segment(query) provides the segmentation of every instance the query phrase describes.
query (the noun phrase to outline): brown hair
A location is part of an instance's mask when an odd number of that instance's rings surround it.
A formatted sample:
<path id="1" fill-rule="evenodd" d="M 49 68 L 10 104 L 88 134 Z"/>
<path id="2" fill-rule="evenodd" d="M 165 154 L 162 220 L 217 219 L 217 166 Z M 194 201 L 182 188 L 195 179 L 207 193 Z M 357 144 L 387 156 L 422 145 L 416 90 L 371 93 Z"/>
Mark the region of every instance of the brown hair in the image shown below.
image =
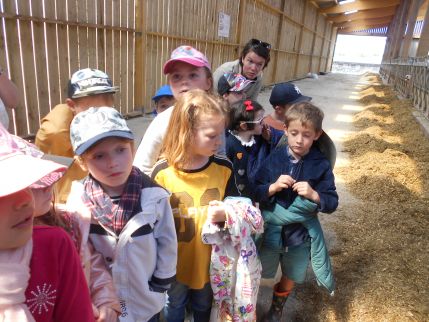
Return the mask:
<path id="1" fill-rule="evenodd" d="M 177 101 L 174 107 L 167 130 L 167 134 L 164 139 L 162 147 L 162 157 L 166 159 L 168 164 L 176 168 L 181 168 L 188 163 L 189 159 L 190 149 L 193 139 L 194 132 L 202 118 L 216 116 L 222 117 L 226 119 L 226 107 L 224 102 L 219 97 L 199 89 L 194 89 L 183 94 Z"/>
<path id="2" fill-rule="evenodd" d="M 322 125 L 324 114 L 322 110 L 316 106 L 309 102 L 298 102 L 300 103 L 293 104 L 287 111 L 285 115 L 285 124 L 288 128 L 289 123 L 293 121 L 300 121 L 303 126 L 309 127 L 313 127 L 316 132 L 322 131 Z"/>

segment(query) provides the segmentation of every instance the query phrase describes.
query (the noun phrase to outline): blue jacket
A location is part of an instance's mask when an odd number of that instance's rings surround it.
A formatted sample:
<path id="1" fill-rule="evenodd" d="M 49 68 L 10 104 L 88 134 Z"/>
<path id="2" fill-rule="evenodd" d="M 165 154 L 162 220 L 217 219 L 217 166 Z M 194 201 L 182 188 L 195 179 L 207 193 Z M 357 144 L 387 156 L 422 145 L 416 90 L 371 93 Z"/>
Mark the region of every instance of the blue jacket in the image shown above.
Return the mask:
<path id="1" fill-rule="evenodd" d="M 335 211 L 338 205 L 338 195 L 336 190 L 333 172 L 329 162 L 326 158 L 317 148 L 313 147 L 310 149 L 309 153 L 296 163 L 292 163 L 291 157 L 288 152 L 288 145 L 275 149 L 264 161 L 262 165 L 258 170 L 254 179 L 255 186 L 254 191 L 254 199 L 259 202 L 262 210 L 272 210 L 276 203 L 287 209 L 292 203 L 298 195 L 291 188 L 285 189 L 270 197 L 268 195 L 269 186 L 277 180 L 281 174 L 286 174 L 290 175 L 297 181 L 307 181 L 313 189 L 317 191 L 320 197 L 320 204 L 317 209 L 317 211 L 328 213 Z M 284 239 L 283 241 L 285 246 L 293 246 L 300 245 L 308 239 L 308 232 L 299 222 L 285 226 L 284 231 Z"/>
<path id="2" fill-rule="evenodd" d="M 287 210 L 278 204 L 275 204 L 273 211 L 264 210 L 263 215 L 265 223 L 264 242 L 272 242 L 279 238 L 278 228 L 284 225 L 288 225 L 292 223 L 301 223 L 308 231 L 311 242 L 310 246 L 311 262 L 318 284 L 324 286 L 332 295 L 335 286 L 331 264 L 328 251 L 325 242 L 322 228 L 317 217 L 317 204 L 307 199 L 298 196 Z"/>

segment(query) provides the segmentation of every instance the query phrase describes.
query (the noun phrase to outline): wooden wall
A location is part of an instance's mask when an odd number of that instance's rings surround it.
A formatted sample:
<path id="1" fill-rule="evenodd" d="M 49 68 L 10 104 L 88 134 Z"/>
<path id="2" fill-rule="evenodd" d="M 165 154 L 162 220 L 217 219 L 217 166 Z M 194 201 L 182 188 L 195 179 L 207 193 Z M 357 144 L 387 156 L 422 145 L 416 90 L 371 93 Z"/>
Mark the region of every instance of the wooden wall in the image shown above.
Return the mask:
<path id="1" fill-rule="evenodd" d="M 124 115 L 137 111 L 149 112 L 151 108 L 151 98 L 158 87 L 167 82 L 161 68 L 173 49 L 183 44 L 192 45 L 206 54 L 214 69 L 224 62 L 237 59 L 242 48 L 249 39 L 256 38 L 272 44 L 271 62 L 264 71 L 264 81 L 266 85 L 304 77 L 309 73 L 325 72 L 330 70 L 336 36 L 336 31 L 311 2 L 304 0 L 137 0 L 23 0 L 17 1 L 5 0 L 0 2 L 1 31 L 0 56 L 0 67 L 8 70 L 10 77 L 21 90 L 22 104 L 11 117 L 13 121 L 11 131 L 21 135 L 36 134 L 40 120 L 52 107 L 65 100 L 65 87 L 72 73 L 80 68 L 93 67 L 106 71 L 121 91 L 116 97 L 115 105 Z M 229 37 L 218 37 L 219 11 L 229 15 L 231 20 Z"/>

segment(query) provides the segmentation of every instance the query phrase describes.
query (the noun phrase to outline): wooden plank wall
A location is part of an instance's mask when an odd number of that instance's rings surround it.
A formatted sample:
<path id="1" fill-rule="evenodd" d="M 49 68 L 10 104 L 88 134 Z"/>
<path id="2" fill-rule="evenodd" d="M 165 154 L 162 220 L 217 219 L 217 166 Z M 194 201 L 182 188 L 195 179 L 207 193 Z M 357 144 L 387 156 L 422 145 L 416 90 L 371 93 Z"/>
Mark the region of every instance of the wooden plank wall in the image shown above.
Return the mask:
<path id="1" fill-rule="evenodd" d="M 136 58 L 136 67 L 141 66 L 138 70 L 144 70 L 143 80 L 135 90 L 143 94 L 136 97 L 136 105 L 148 112 L 152 110 L 150 98 L 160 86 L 166 83 L 166 78 L 162 73 L 162 66 L 167 61 L 172 50 L 183 44 L 192 45 L 206 54 L 214 70 L 224 62 L 237 59 L 242 48 L 249 39 L 256 38 L 272 44 L 271 62 L 264 71 L 264 81 L 266 85 L 304 77 L 309 73 L 325 72 L 330 70 L 336 34 L 334 29 L 309 1 L 301 0 L 242 0 L 238 1 L 220 0 L 205 1 L 195 0 L 141 0 L 145 19 L 139 32 L 143 33 L 144 49 Z M 219 11 L 232 17 L 229 38 L 218 37 Z"/>
<path id="2" fill-rule="evenodd" d="M 120 95 L 115 95 L 115 107 L 125 114 L 134 111 L 134 56 L 135 8 L 134 1 L 124 0 L 107 1 L 103 0 L 22 0 L 18 1 L 6 0 L 0 2 L 1 33 L 0 52 L 0 66 L 7 71 L 9 76 L 20 90 L 21 104 L 10 116 L 12 123 L 9 130 L 21 136 L 31 135 L 37 132 L 41 118 L 45 115 L 57 104 L 65 101 L 67 83 L 72 73 L 79 69 L 88 67 L 101 69 L 107 72 L 114 84 L 120 87 Z"/>
<path id="3" fill-rule="evenodd" d="M 124 115 L 136 111 L 151 112 L 151 97 L 160 86 L 167 82 L 161 67 L 168 59 L 173 49 L 183 44 L 192 45 L 206 54 L 214 70 L 222 63 L 237 59 L 245 43 L 253 37 L 272 44 L 271 61 L 265 70 L 263 80 L 266 85 L 305 77 L 309 73 L 325 72 L 330 70 L 336 35 L 336 31 L 308 0 L 241 0 L 237 1 L 223 0 L 70 0 L 0 0 L 0 16 L 1 20 L 0 67 L 7 69 L 10 77 L 21 90 L 21 106 L 10 116 L 13 121 L 11 131 L 23 136 L 36 133 L 41 119 L 57 104 L 64 101 L 67 82 L 73 72 L 80 68 L 93 67 L 106 71 L 111 77 L 114 84 L 120 87 L 120 93 L 115 98 L 115 105 Z M 219 12 L 229 15 L 231 20 L 229 37 L 218 37 Z"/>

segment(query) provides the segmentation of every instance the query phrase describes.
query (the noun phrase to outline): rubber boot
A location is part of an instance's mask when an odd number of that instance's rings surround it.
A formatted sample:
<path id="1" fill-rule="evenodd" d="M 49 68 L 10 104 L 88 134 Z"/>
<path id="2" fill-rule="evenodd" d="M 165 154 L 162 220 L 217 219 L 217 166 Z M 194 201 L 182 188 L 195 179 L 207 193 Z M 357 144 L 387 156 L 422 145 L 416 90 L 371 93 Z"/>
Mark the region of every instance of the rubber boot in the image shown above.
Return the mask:
<path id="1" fill-rule="evenodd" d="M 285 305 L 287 298 L 289 295 L 291 291 L 279 292 L 277 291 L 278 289 L 279 284 L 276 284 L 274 287 L 273 297 L 271 306 L 269 310 L 265 316 L 263 321 L 266 322 L 277 322 L 281 321 L 282 314 L 284 305 Z"/>

